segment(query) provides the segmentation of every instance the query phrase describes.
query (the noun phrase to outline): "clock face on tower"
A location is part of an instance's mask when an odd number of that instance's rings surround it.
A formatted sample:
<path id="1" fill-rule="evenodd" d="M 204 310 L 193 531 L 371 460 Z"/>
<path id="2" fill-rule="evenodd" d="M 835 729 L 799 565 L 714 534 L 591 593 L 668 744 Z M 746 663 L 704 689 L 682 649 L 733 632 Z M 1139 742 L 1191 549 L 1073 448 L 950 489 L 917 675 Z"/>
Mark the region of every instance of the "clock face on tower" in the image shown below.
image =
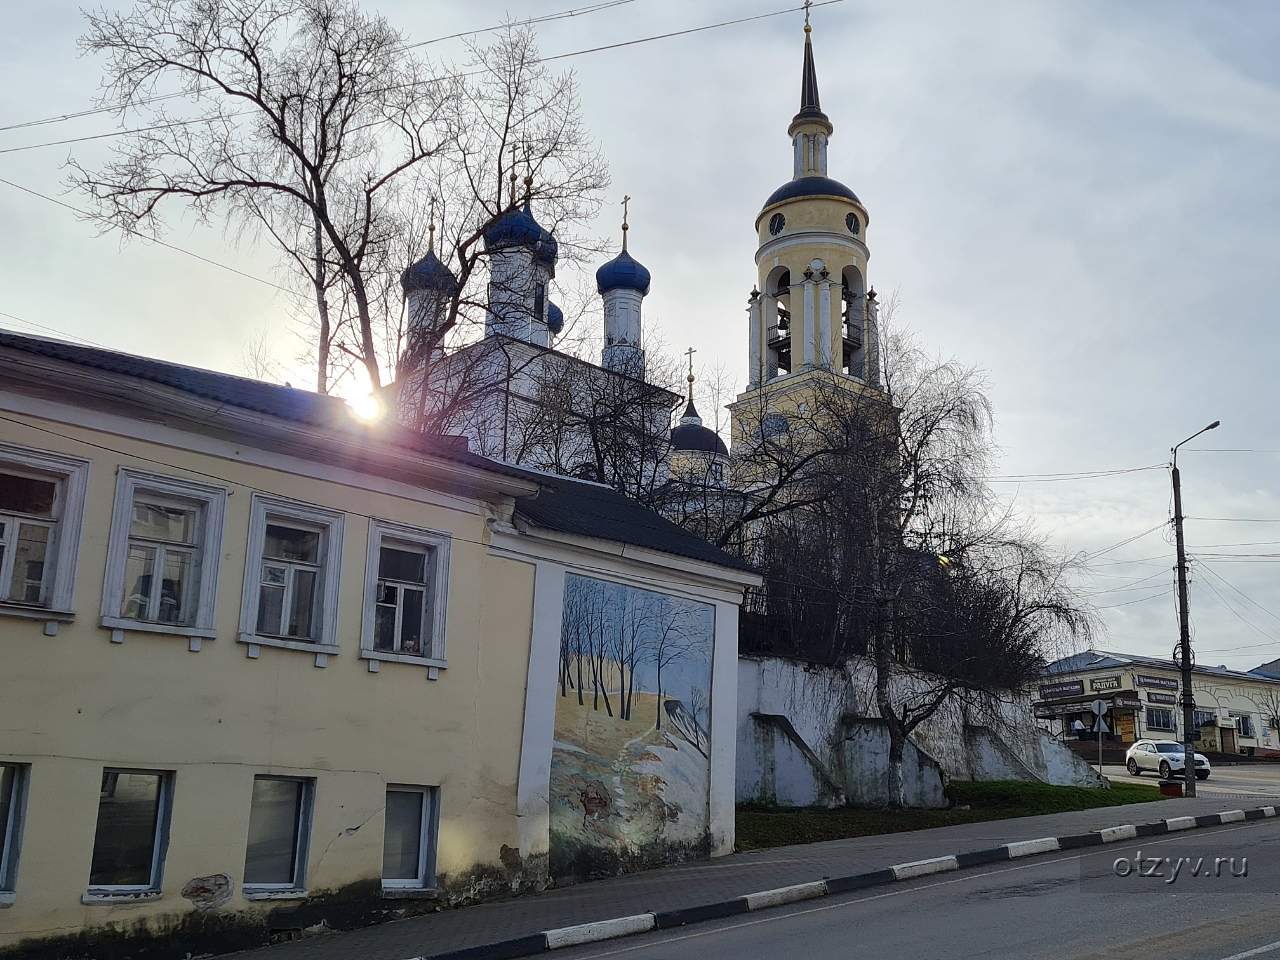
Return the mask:
<path id="1" fill-rule="evenodd" d="M 781 232 L 785 226 L 785 217 L 780 213 L 776 213 L 770 218 L 769 227 L 770 234 L 775 236 Z"/>
<path id="2" fill-rule="evenodd" d="M 846 215 L 846 225 L 850 232 L 856 236 L 859 231 L 859 223 L 855 214 L 851 212 Z"/>

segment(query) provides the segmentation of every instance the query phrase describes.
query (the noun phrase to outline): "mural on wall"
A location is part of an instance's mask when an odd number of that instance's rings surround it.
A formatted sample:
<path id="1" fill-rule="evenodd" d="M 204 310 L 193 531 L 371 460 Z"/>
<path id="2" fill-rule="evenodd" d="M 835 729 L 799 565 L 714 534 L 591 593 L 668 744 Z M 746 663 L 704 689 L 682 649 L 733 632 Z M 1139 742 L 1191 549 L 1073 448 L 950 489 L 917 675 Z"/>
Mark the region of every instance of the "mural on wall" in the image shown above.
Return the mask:
<path id="1" fill-rule="evenodd" d="M 712 605 L 573 574 L 567 576 L 557 683 L 557 702 L 550 786 L 550 870 L 557 879 L 585 879 L 709 854 L 710 710 L 715 611 Z"/>

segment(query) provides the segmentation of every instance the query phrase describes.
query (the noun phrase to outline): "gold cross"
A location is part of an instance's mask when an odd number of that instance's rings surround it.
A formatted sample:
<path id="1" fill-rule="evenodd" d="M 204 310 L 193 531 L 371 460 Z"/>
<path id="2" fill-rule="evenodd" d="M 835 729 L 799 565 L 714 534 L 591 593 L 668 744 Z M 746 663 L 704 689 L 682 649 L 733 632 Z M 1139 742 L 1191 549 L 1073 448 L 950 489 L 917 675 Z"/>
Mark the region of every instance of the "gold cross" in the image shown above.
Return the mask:
<path id="1" fill-rule="evenodd" d="M 434 252 L 434 242 L 435 224 L 434 220 L 436 203 L 436 199 L 433 195 L 430 199 L 429 228 L 429 252 Z"/>
<path id="2" fill-rule="evenodd" d="M 518 178 L 516 173 L 518 144 L 513 141 L 510 147 L 512 158 L 509 177 L 511 194 L 511 203 L 514 207 L 517 201 L 516 184 Z"/>
<path id="3" fill-rule="evenodd" d="M 685 352 L 688 358 L 688 365 L 689 371 L 688 378 L 691 383 L 694 379 L 693 370 L 693 354 L 698 351 L 691 347 Z"/>
<path id="4" fill-rule="evenodd" d="M 812 5 L 812 0 L 805 0 L 803 5 L 805 13 L 805 26 L 807 30 L 810 25 L 810 9 Z"/>
<path id="5" fill-rule="evenodd" d="M 622 225 L 623 237 L 623 243 L 622 245 L 623 251 L 627 251 L 627 231 L 629 230 L 628 217 L 629 202 L 632 198 L 628 195 L 624 195 L 622 202 L 624 209 L 624 217 Z"/>

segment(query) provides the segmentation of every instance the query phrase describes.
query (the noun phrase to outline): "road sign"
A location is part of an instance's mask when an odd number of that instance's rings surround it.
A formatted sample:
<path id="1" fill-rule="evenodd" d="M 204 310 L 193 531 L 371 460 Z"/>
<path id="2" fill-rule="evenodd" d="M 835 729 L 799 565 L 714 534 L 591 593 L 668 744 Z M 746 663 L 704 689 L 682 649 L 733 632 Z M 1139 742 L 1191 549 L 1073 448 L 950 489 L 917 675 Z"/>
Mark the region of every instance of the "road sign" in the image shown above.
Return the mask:
<path id="1" fill-rule="evenodd" d="M 1091 704 L 1091 708 L 1094 714 L 1100 717 L 1109 710 L 1109 703 L 1102 699 L 1097 699 Z"/>

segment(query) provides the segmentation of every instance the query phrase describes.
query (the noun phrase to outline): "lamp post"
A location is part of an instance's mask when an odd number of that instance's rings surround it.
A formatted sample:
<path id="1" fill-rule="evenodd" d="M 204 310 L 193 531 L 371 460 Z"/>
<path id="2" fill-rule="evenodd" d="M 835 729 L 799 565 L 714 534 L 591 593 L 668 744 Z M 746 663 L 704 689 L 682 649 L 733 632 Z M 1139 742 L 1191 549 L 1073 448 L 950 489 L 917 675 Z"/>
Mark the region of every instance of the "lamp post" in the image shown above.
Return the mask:
<path id="1" fill-rule="evenodd" d="M 1190 644 L 1187 577 L 1180 475 L 1177 463 L 1177 452 L 1179 447 L 1206 432 L 1217 428 L 1221 422 L 1216 420 L 1209 425 L 1172 447 L 1172 480 L 1174 504 L 1174 520 L 1176 540 L 1180 638 L 1177 656 L 1181 672 L 1181 696 L 1183 719 L 1184 773 L 1184 796 L 1196 797 L 1196 779 L 1194 759 L 1193 727 L 1195 706 L 1192 690 L 1192 656 Z"/>

